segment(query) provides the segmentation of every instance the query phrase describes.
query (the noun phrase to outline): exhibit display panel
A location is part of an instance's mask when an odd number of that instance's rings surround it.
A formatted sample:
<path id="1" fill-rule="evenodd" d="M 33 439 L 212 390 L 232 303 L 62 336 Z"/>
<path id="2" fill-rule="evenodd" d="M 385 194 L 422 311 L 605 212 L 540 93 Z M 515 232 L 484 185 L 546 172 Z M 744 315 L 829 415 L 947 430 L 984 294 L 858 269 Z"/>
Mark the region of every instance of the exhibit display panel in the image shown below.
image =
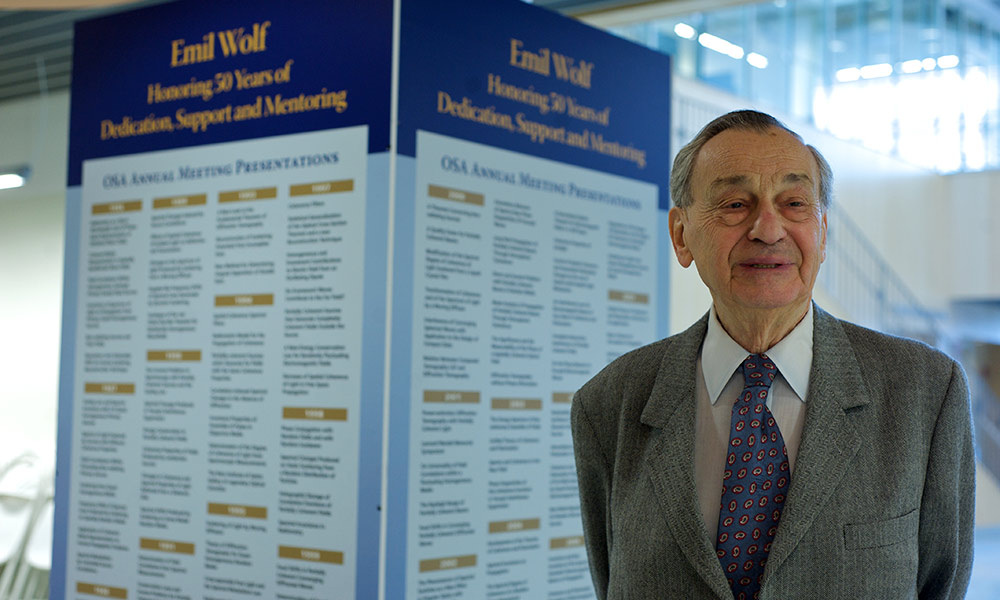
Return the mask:
<path id="1" fill-rule="evenodd" d="M 545 11 L 517 2 L 485 1 L 470 12 L 462 2 L 404 2 L 401 8 L 398 155 L 396 186 L 388 496 L 387 597 L 412 599 L 457 598 L 593 599 L 584 543 L 569 422 L 571 399 L 576 389 L 612 359 L 665 333 L 666 233 L 669 93 L 669 58 Z"/>
<path id="2" fill-rule="evenodd" d="M 77 27 L 72 102 L 56 529 L 52 584 L 53 598 L 291 598 L 376 597 L 378 586 L 385 317 L 387 186 L 391 56 L 391 3 L 300 2 L 285 7 L 268 2 L 180 2 L 81 23 Z M 362 69 L 351 56 L 357 48 L 370 46 Z"/>
<path id="3" fill-rule="evenodd" d="M 72 102 L 52 598 L 172 599 L 487 598 L 593 598 L 580 519 L 569 417 L 573 392 L 611 359 L 666 334 L 669 58 L 536 7 L 512 0 L 400 2 L 198 2 L 182 0 L 78 24 Z"/>

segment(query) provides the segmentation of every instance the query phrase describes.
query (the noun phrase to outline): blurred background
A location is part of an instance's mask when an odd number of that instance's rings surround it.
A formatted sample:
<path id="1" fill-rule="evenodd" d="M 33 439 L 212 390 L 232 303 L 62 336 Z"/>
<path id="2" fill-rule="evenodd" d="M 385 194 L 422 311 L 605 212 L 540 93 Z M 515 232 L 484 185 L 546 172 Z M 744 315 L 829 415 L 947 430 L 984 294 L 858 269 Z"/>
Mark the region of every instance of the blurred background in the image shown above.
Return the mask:
<path id="1" fill-rule="evenodd" d="M 960 359 L 970 379 L 977 446 L 976 562 L 968 599 L 1000 599 L 1000 317 L 1000 0 L 800 0 L 738 1 L 538 0 L 534 2 L 673 56 L 671 146 L 675 151 L 709 120 L 728 110 L 751 107 L 773 113 L 824 153 L 835 171 L 835 201 L 829 217 L 828 256 L 818 281 L 817 302 L 836 315 L 884 331 L 921 339 Z M 0 596 L 41 597 L 45 595 L 58 393 L 67 137 L 74 21 L 158 2 L 0 1 L 0 341 L 0 474 Z M 694 271 L 675 267 L 671 274 L 670 331 L 679 331 L 705 313 L 710 296 Z"/>

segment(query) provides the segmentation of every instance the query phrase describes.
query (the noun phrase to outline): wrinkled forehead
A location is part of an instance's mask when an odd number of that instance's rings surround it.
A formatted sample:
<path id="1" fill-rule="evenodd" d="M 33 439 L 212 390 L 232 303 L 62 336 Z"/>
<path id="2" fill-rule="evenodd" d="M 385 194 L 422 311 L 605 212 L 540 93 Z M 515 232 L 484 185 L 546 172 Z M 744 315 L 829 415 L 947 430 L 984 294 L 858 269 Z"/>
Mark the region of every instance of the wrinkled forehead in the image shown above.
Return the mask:
<path id="1" fill-rule="evenodd" d="M 720 192 L 730 188 L 749 188 L 757 184 L 757 177 L 745 174 L 729 175 L 722 175 L 709 181 L 708 193 Z M 812 188 L 817 187 L 817 183 L 813 178 L 811 174 L 805 171 L 794 171 L 785 173 L 775 173 L 771 183 L 778 184 L 784 188 L 800 186 Z"/>
<path id="2" fill-rule="evenodd" d="M 720 186 L 742 186 L 766 183 L 773 185 L 805 185 L 817 190 L 819 183 L 819 170 L 814 157 L 805 144 L 789 132 L 778 128 L 771 128 L 763 132 L 734 129 L 723 131 L 706 142 L 697 155 L 692 172 L 692 191 L 696 193 L 709 191 Z"/>

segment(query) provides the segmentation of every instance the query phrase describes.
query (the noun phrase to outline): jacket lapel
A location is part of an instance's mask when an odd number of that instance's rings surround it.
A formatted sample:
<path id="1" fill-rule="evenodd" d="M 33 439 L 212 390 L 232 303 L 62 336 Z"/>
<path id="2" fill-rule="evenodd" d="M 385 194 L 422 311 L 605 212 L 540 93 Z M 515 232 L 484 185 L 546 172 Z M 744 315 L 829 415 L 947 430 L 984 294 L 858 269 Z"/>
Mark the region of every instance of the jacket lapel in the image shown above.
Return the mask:
<path id="1" fill-rule="evenodd" d="M 650 474 L 661 512 L 665 517 L 676 542 L 697 573 L 720 598 L 731 597 L 731 592 L 704 525 L 698 501 L 694 473 L 695 437 L 695 378 L 697 374 L 697 359 L 707 328 L 707 315 L 697 323 L 674 339 L 666 351 L 650 395 L 641 417 L 641 422 L 658 430 L 653 437 L 651 450 L 645 454 L 646 468 Z"/>
<path id="2" fill-rule="evenodd" d="M 847 410 L 867 405 L 870 401 L 854 351 L 838 320 L 814 305 L 813 357 L 802 438 L 787 500 L 765 571 L 765 579 L 789 556 L 826 504 L 833 490 L 844 476 L 860 444 L 859 434 L 847 415 Z"/>

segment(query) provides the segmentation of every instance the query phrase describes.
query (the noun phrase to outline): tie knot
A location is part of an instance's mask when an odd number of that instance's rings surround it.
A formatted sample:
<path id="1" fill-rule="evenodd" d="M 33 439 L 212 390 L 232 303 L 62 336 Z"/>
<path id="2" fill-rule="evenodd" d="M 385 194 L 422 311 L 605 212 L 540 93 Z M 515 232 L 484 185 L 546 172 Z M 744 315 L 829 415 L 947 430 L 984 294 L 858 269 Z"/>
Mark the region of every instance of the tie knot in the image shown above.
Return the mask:
<path id="1" fill-rule="evenodd" d="M 777 369 L 772 360 L 764 354 L 753 354 L 748 356 L 741 366 L 744 377 L 745 387 L 757 386 L 770 387 L 777 373 Z"/>

